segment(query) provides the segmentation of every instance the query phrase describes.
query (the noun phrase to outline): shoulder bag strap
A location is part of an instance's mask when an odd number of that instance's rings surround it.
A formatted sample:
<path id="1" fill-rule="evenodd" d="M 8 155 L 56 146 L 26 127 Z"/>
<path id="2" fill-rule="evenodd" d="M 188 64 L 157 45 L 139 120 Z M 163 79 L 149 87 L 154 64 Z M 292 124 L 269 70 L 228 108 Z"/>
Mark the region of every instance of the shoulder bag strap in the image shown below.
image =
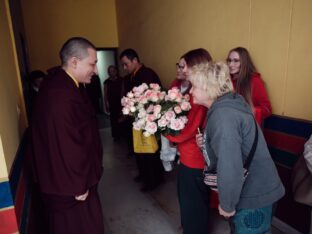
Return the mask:
<path id="1" fill-rule="evenodd" d="M 254 141 L 252 147 L 248 156 L 245 162 L 244 168 L 247 170 L 248 170 L 252 160 L 254 156 L 255 151 L 257 146 L 258 140 L 258 127 L 255 119 L 254 118 L 255 128 L 256 128 Z"/>

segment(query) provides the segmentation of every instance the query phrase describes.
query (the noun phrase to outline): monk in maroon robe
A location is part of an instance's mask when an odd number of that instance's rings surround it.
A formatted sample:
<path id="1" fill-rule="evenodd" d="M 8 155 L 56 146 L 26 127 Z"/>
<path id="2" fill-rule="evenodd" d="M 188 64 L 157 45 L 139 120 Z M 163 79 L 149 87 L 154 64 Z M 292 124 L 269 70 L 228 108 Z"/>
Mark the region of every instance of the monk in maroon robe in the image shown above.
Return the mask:
<path id="1" fill-rule="evenodd" d="M 96 64 L 97 60 L 95 47 L 87 40 L 83 38 L 70 38 L 63 46 L 60 52 L 62 66 L 51 70 L 40 90 L 33 117 L 31 128 L 34 153 L 35 174 L 49 218 L 49 233 L 54 234 L 92 234 L 103 234 L 104 230 L 102 210 L 97 190 L 97 186 L 102 174 L 102 147 L 97 125 L 96 114 L 83 84 L 90 83 L 92 76 L 97 73 Z"/>

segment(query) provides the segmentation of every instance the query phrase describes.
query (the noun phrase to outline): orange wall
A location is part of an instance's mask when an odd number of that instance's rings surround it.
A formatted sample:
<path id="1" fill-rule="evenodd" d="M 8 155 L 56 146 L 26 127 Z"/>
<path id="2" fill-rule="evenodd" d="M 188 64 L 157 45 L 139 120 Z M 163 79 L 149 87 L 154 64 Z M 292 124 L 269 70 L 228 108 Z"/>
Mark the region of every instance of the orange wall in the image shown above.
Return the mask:
<path id="1" fill-rule="evenodd" d="M 118 47 L 118 41 L 116 19 L 115 0 L 51 0 L 28 0 L 26 1 L 21 1 L 23 12 L 24 24 L 27 38 L 28 48 L 28 53 L 30 61 L 30 67 L 32 70 L 37 69 L 45 70 L 60 63 L 58 53 L 62 45 L 69 37 L 76 36 L 82 36 L 87 38 L 91 41 L 98 47 Z"/>
<path id="2" fill-rule="evenodd" d="M 24 102 L 22 95 L 18 64 L 17 63 L 16 53 L 13 34 L 8 5 L 8 0 L 0 0 L 0 55 L 0 134 L 0 141 L 2 141 L 2 147 L 0 147 L 0 181 L 8 176 L 7 172 L 10 171 L 15 155 L 17 151 L 21 135 L 24 131 L 27 123 L 25 113 Z"/>
<path id="3" fill-rule="evenodd" d="M 97 0 L 93 1 L 81 0 L 63 0 L 48 0 L 44 1 L 34 0 L 22 1 L 24 21 L 31 69 L 46 69 L 60 63 L 57 54 L 62 44 L 68 37 L 78 35 L 87 37 L 99 47 L 120 47 L 120 51 L 127 47 L 133 47 L 138 51 L 144 63 L 156 69 L 166 87 L 175 78 L 175 63 L 182 54 L 191 49 L 202 47 L 208 49 L 216 60 L 223 60 L 231 48 L 238 46 L 243 46 L 248 48 L 266 84 L 275 114 L 304 119 L 312 120 L 312 109 L 309 104 L 312 100 L 312 94 L 309 90 L 312 84 L 312 79 L 308 78 L 312 71 L 312 49 L 309 44 L 312 39 L 312 29 L 309 25 L 312 2 L 308 0 L 239 0 L 235 1 L 227 0 L 199 0 L 194 2 L 185 0 L 174 1 L 160 0 L 138 1 L 108 0 Z"/>
<path id="4" fill-rule="evenodd" d="M 222 0 L 199 0 L 195 1 L 183 0 L 176 1 L 158 0 L 142 0 L 132 1 L 116 0 L 119 43 L 120 50 L 128 47 L 132 47 L 137 50 L 143 62 L 154 69 L 160 76 L 163 83 L 167 86 L 175 78 L 175 63 L 182 54 L 188 50 L 200 47 L 208 49 L 216 61 L 225 59 L 230 49 L 237 46 L 243 46 L 248 48 L 266 84 L 275 114 L 304 119 L 312 121 L 312 94 L 310 90 L 312 86 L 312 48 L 310 44 L 312 40 L 312 28 L 310 24 L 311 18 L 312 1 L 308 0 Z"/>

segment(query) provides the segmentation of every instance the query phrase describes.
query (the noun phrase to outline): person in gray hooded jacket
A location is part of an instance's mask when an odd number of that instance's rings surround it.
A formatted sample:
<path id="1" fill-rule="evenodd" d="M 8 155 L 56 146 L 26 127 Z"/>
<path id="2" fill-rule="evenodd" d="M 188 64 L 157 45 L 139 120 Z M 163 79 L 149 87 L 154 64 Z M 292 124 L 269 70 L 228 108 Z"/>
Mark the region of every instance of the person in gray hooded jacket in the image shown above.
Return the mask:
<path id="1" fill-rule="evenodd" d="M 271 225 L 273 204 L 279 200 L 285 193 L 283 184 L 282 184 L 260 128 L 255 121 L 251 109 L 242 96 L 234 92 L 229 73 L 229 70 L 226 64 L 220 62 L 218 63 L 209 63 L 201 64 L 192 68 L 189 74 L 189 78 L 192 84 L 191 92 L 194 98 L 194 103 L 205 106 L 210 109 L 207 114 L 207 124 L 203 134 L 197 134 L 197 143 L 203 150 L 207 164 L 208 170 L 217 174 L 217 183 L 219 194 L 219 214 L 230 219 L 231 233 L 269 233 Z M 255 137 L 257 127 L 258 129 L 258 136 L 257 145 L 249 169 L 249 173 L 245 181 L 244 178 L 244 163 L 251 150 Z"/>

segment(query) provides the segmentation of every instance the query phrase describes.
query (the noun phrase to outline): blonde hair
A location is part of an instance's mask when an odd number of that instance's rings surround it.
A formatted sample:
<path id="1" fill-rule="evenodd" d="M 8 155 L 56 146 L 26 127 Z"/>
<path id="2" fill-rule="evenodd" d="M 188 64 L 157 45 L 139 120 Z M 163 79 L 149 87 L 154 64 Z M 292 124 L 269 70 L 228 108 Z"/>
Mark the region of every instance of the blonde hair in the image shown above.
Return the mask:
<path id="1" fill-rule="evenodd" d="M 202 63 L 194 66 L 190 69 L 189 78 L 193 86 L 198 87 L 202 89 L 207 92 L 209 99 L 214 100 L 221 96 L 234 90 L 231 79 L 228 66 L 223 62 L 212 62 L 208 63 Z"/>

